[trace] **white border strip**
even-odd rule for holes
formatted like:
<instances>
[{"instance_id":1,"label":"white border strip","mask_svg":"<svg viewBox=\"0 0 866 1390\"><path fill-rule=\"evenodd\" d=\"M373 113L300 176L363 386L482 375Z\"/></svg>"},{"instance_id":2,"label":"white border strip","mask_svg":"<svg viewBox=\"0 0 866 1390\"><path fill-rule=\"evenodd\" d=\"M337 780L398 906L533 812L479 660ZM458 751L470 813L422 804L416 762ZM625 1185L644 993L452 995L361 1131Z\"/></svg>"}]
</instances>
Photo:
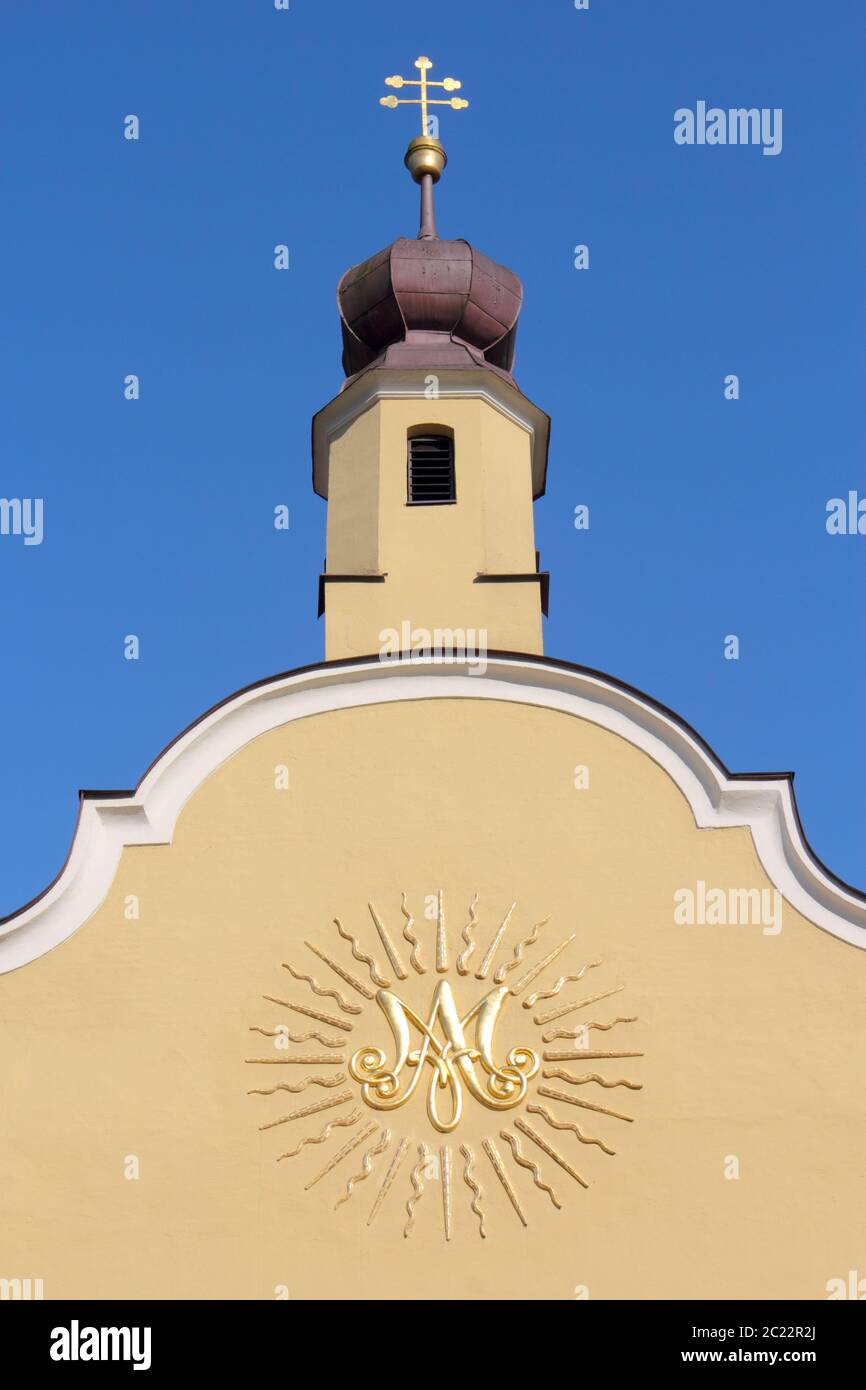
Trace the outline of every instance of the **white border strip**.
<instances>
[{"instance_id":1,"label":"white border strip","mask_svg":"<svg viewBox=\"0 0 866 1390\"><path fill-rule=\"evenodd\" d=\"M445 698L491 699L548 708L592 722L624 738L665 769L686 797L699 828L747 826L767 876L797 911L820 928L857 947L866 948L866 901L836 883L817 863L803 840L788 779L736 779L726 776L701 743L678 720L637 695L597 675L519 658L489 657L486 675L471 675L463 659L434 664L405 660L387 666L375 659L337 667L320 667L281 677L239 693L203 717L160 755L131 797L84 800L68 861L52 888L0 928L0 974L29 963L71 936L99 908L111 885L125 845L170 844L180 809L213 771L252 740L292 721L336 710L405 700Z\"/></svg>"}]
</instances>

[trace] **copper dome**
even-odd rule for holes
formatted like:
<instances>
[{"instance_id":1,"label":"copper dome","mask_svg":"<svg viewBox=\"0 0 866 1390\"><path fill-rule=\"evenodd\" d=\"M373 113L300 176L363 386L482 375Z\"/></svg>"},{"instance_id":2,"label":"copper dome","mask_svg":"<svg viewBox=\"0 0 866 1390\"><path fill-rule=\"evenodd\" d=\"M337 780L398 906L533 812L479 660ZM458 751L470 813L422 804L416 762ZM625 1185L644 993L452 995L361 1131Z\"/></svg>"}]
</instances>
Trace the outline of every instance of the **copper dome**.
<instances>
[{"instance_id":1,"label":"copper dome","mask_svg":"<svg viewBox=\"0 0 866 1390\"><path fill-rule=\"evenodd\" d=\"M400 239L343 275L336 294L342 322L344 372L350 379L369 367L470 368L485 366L511 380L516 328L523 297L522 283L514 273L483 255L464 240Z\"/></svg>"}]
</instances>

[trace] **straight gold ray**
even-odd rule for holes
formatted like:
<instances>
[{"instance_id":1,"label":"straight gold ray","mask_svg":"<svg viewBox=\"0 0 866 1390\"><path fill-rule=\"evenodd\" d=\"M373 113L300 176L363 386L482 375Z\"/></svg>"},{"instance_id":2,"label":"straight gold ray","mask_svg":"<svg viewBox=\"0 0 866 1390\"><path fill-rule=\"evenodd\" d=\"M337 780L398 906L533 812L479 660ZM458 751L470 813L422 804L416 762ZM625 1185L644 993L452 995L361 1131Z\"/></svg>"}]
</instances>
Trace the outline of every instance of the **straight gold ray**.
<instances>
[{"instance_id":1,"label":"straight gold ray","mask_svg":"<svg viewBox=\"0 0 866 1390\"><path fill-rule=\"evenodd\" d=\"M515 1191L506 1172L500 1156L492 1139L486 1137L482 1142L482 1146L490 1161L499 1180L503 1187L510 1202L523 1226L527 1227L528 1223Z\"/></svg>"},{"instance_id":2,"label":"straight gold ray","mask_svg":"<svg viewBox=\"0 0 866 1390\"><path fill-rule=\"evenodd\" d=\"M527 1137L539 1147L576 1181L586 1189L589 1185L564 1157L558 1150L534 1130L525 1120L519 1118L514 1121L516 1127Z\"/></svg>"},{"instance_id":3,"label":"straight gold ray","mask_svg":"<svg viewBox=\"0 0 866 1390\"><path fill-rule=\"evenodd\" d=\"M452 1231L452 1189L451 1150L449 1145L442 1145L440 1149L440 1169L442 1189L443 1205L444 1230L446 1242L450 1242Z\"/></svg>"},{"instance_id":4,"label":"straight gold ray","mask_svg":"<svg viewBox=\"0 0 866 1390\"><path fill-rule=\"evenodd\" d=\"M308 1191L331 1172L356 1148L368 1138L376 1129L378 1124L374 1121L370 1121L367 1125L349 1140L317 1175L305 1184L304 1190Z\"/></svg>"},{"instance_id":5,"label":"straight gold ray","mask_svg":"<svg viewBox=\"0 0 866 1390\"><path fill-rule=\"evenodd\" d=\"M448 968L446 927L443 890L441 888L438 893L437 910L436 957L436 969L438 973L446 973Z\"/></svg>"},{"instance_id":6,"label":"straight gold ray","mask_svg":"<svg viewBox=\"0 0 866 1390\"><path fill-rule=\"evenodd\" d=\"M543 1025L554 1021L568 1014L591 1004L612 996L624 990L625 986L622 984L609 990L597 993L581 1000L565 1004L553 1009L548 1010L534 1016L534 1022L538 1025Z\"/></svg>"},{"instance_id":7,"label":"straight gold ray","mask_svg":"<svg viewBox=\"0 0 866 1390\"><path fill-rule=\"evenodd\" d=\"M310 942L305 940L304 944L337 975L366 999L371 1001L375 999L375 994L362 982Z\"/></svg>"},{"instance_id":8,"label":"straight gold ray","mask_svg":"<svg viewBox=\"0 0 866 1390\"><path fill-rule=\"evenodd\" d=\"M400 1142L386 1173L366 1223L368 1227L372 1225L376 1218L389 1191L393 1184L410 1145L410 1140L404 1137Z\"/></svg>"},{"instance_id":9,"label":"straight gold ray","mask_svg":"<svg viewBox=\"0 0 866 1390\"><path fill-rule=\"evenodd\" d=\"M351 1032L354 1025L346 1021L308 1007L299 1003L268 995L263 995L263 998L309 1018L345 1032Z\"/></svg>"},{"instance_id":10,"label":"straight gold ray","mask_svg":"<svg viewBox=\"0 0 866 1390\"><path fill-rule=\"evenodd\" d=\"M545 1049L542 1054L543 1060L547 1062L564 1061L615 1059L643 1057L645 1054L641 1051L590 1050L576 1049Z\"/></svg>"},{"instance_id":11,"label":"straight gold ray","mask_svg":"<svg viewBox=\"0 0 866 1390\"><path fill-rule=\"evenodd\" d=\"M510 994L516 997L554 960L565 950L570 943L576 939L577 933L572 933L539 962L522 975L510 988Z\"/></svg>"},{"instance_id":12,"label":"straight gold ray","mask_svg":"<svg viewBox=\"0 0 866 1390\"><path fill-rule=\"evenodd\" d=\"M517 905L516 900L510 906L492 939L474 976L478 980L484 980L488 973L503 936Z\"/></svg>"},{"instance_id":13,"label":"straight gold ray","mask_svg":"<svg viewBox=\"0 0 866 1390\"><path fill-rule=\"evenodd\" d=\"M384 949L394 972L400 980L408 979L408 973L405 969L387 930L372 901L367 906L378 933Z\"/></svg>"},{"instance_id":14,"label":"straight gold ray","mask_svg":"<svg viewBox=\"0 0 866 1390\"><path fill-rule=\"evenodd\" d=\"M537 1093L549 1099L555 1100L595 1112L600 1113L628 1122L634 1122L633 1117L604 1106L561 1092L549 1087L540 1086Z\"/></svg>"},{"instance_id":15,"label":"straight gold ray","mask_svg":"<svg viewBox=\"0 0 866 1390\"><path fill-rule=\"evenodd\" d=\"M337 1096L313 1103L258 1127L262 1131L290 1122L307 1117L352 1101L353 1097L352 1091L346 1091Z\"/></svg>"}]
</instances>

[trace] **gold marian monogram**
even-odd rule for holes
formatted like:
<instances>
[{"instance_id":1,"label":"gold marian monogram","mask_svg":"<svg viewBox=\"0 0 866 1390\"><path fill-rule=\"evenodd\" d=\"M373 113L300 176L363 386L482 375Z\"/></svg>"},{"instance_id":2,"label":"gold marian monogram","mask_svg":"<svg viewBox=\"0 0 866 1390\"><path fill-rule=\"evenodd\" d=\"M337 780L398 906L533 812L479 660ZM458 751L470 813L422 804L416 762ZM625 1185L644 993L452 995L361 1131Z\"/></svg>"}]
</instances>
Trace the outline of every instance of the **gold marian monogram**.
<instances>
[{"instance_id":1,"label":"gold marian monogram","mask_svg":"<svg viewBox=\"0 0 866 1390\"><path fill-rule=\"evenodd\" d=\"M418 1087L427 1062L433 1068L426 1107L431 1123L441 1133L451 1133L459 1124L463 1108L463 1085L484 1106L499 1111L511 1109L525 1098L528 1082L539 1068L539 1055L528 1047L513 1047L500 1067L493 1056L494 1037L502 1004L510 989L504 985L490 991L461 1019L450 984L443 979L436 987L426 1023L392 992L381 988L375 996L389 1023L395 1042L395 1060L392 1069L387 1069L385 1052L376 1047L359 1048L350 1061L350 1072L361 1085L363 1098L373 1109L391 1111L404 1106ZM444 1119L440 1113L440 1092L447 1089L450 1094L450 1116ZM411 1051L411 1024L424 1036L420 1047ZM475 1047L468 1047L464 1029L475 1020ZM408 1084L401 1091L401 1073L407 1066L415 1072ZM438 1019L445 1039L437 1038L434 1031ZM484 1075L479 1077L478 1063Z\"/></svg>"}]
</instances>

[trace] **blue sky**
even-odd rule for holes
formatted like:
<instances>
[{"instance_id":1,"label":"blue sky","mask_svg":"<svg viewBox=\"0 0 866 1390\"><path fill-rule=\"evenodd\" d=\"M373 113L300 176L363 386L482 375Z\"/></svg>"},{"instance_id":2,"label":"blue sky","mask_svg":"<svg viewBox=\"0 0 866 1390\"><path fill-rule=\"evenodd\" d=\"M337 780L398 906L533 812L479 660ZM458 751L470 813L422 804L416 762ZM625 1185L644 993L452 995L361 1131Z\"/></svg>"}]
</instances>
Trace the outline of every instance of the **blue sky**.
<instances>
[{"instance_id":1,"label":"blue sky","mask_svg":"<svg viewBox=\"0 0 866 1390\"><path fill-rule=\"evenodd\" d=\"M324 552L325 505L310 491L309 420L341 385L335 286L343 269L417 227L417 195L401 164L414 117L378 107L383 78L427 52L439 73L461 77L471 109L441 119L450 164L437 196L440 235L465 237L518 272L526 285L515 372L523 390L554 417L548 490L537 510L538 543L552 580L546 652L617 675L671 706L700 731L732 770L794 770L801 815L813 849L841 878L866 887L866 646L863 615L866 536L828 536L827 499L866 489L864 458L864 65L866 13L860 0L594 1L581 13L570 0L438 2L292 0L287 14L267 0L82 0L48 7L6 0L0 16L3 216L0 495L44 499L43 544L0 535L3 754L0 805L0 914L42 890L66 856L81 787L132 787L158 750L208 706L248 682L322 657L315 587ZM709 105L783 108L783 152L767 158L758 147L678 147L673 138L675 109ZM290 245L291 270L273 270L274 244ZM126 374L141 376L141 400L123 400ZM273 507L290 506L290 531L273 530ZM141 660L123 659L127 633L141 637ZM590 246L590 270L573 269L575 244ZM590 530L573 529L575 505L590 506ZM740 400L723 399L726 374L740 376ZM122 138L127 114L140 116L140 140ZM739 636L740 660L723 659L724 637Z\"/></svg>"}]
</instances>

